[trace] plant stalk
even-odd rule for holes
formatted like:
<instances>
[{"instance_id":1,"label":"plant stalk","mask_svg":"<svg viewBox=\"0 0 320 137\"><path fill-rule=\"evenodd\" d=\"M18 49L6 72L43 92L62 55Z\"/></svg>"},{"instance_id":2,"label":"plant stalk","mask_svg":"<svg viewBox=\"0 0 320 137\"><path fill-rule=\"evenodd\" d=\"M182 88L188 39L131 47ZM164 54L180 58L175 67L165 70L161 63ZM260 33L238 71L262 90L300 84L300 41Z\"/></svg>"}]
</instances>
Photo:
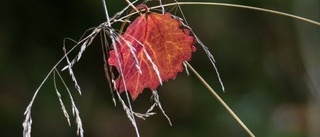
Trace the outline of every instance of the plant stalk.
<instances>
[{"instance_id":1,"label":"plant stalk","mask_svg":"<svg viewBox=\"0 0 320 137\"><path fill-rule=\"evenodd\" d=\"M174 3L170 3L157 6L150 7L149 9L155 9L163 7L161 6L165 7L177 5L201 5L216 6L229 7L238 8L247 9L264 12L287 17L299 20L312 24L319 26L320 26L320 22L319 22L309 19L299 16L283 12L273 10L269 9L262 8L250 6L234 4L226 3L205 2L172 2ZM140 12L134 12L129 14L126 16L130 16L138 13ZM119 19L123 19L127 17L125 16L121 18Z\"/></svg>"},{"instance_id":2,"label":"plant stalk","mask_svg":"<svg viewBox=\"0 0 320 137\"><path fill-rule=\"evenodd\" d=\"M221 98L211 87L202 77L200 74L198 74L196 70L187 62L185 62L190 70L194 73L197 77L207 88L214 96L222 105L226 110L227 108L227 110L235 119L246 131L251 137L255 137L255 136L250 130L240 119L225 102Z\"/></svg>"}]
</instances>

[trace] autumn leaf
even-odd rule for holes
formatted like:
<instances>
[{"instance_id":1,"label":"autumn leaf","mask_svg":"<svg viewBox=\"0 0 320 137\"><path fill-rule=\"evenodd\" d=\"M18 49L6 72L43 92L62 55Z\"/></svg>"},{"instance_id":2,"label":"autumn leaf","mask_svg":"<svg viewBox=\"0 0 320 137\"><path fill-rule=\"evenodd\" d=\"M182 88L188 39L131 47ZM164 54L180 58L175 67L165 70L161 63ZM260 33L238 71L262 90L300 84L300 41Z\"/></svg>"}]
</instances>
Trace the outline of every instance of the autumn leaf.
<instances>
[{"instance_id":1,"label":"autumn leaf","mask_svg":"<svg viewBox=\"0 0 320 137\"><path fill-rule=\"evenodd\" d=\"M108 63L113 66L115 66L120 74L116 80L117 88L120 93L127 89L131 96L132 100L135 100L145 87L154 90L163 82L176 78L177 73L183 71L183 62L191 60L191 53L195 51L195 47L193 45L195 42L194 37L189 36L191 30L185 29L181 29L182 25L181 20L174 19L170 13L161 14L152 12L148 12L143 14L142 14L133 21L128 27L125 33L120 36L115 47L118 48L110 51L110 56L108 59Z\"/></svg>"}]
</instances>

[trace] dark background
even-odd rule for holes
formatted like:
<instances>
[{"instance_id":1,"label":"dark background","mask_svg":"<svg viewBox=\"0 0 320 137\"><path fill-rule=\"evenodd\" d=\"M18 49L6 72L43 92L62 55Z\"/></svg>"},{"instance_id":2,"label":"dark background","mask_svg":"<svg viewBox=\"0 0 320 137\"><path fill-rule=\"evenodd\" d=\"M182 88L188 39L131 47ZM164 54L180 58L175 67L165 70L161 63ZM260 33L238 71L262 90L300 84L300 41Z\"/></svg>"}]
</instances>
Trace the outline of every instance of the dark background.
<instances>
[{"instance_id":1,"label":"dark background","mask_svg":"<svg viewBox=\"0 0 320 137\"><path fill-rule=\"evenodd\" d=\"M190 25L198 36L210 49L217 61L217 65L227 92L222 92L213 68L202 49L197 44L197 51L190 62L252 131L256 136L289 137L315 137L320 136L320 88L319 84L320 80L320 27L312 24L273 14L249 10L217 6L184 5L182 8ZM22 123L24 119L23 114L35 91L51 68L63 55L62 48L63 38L68 37L78 40L87 29L94 27L105 21L105 15L101 1L77 0L16 0L16 1L0 1L0 77L0 136L7 137L22 136ZM246 133L192 73L189 77L184 72L179 74L176 80L171 80L158 88L163 107L173 123L172 128L168 123L163 115L157 110L158 114L146 120L138 120L138 126L142 137L183 136L204 136L248 136ZM80 97L74 88L69 76L66 72L61 72L73 93L76 104L79 108L85 132L85 136L94 137L108 136L113 137L120 137L135 136L135 132L120 104L114 107L104 73L101 47L98 39L85 52L80 62L73 67L83 93ZM73 125L69 127L62 113L53 84L51 75L35 100L32 110L32 137L65 137L76 136L76 126L74 122L74 117L70 117ZM213 2L220 2L240 4L266 8L285 12L320 21L320 2L316 0L287 0L283 1L275 0L262 1L240 0L218 0ZM147 89L133 104L134 109L140 112L145 112L151 104L149 100L151 92ZM107 0L110 16L122 9L127 4L122 0ZM60 91L71 116L70 101L64 88L60 85ZM66 45L72 47L72 42Z\"/></svg>"}]
</instances>

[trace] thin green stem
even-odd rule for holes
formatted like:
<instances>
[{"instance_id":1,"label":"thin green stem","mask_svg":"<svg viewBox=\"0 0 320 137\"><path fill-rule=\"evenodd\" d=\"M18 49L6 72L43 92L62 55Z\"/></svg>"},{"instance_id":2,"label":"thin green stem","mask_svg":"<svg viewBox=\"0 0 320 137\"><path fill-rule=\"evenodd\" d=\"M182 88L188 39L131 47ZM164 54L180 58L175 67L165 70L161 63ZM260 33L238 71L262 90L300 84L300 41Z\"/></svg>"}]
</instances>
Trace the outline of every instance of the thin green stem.
<instances>
[{"instance_id":1,"label":"thin green stem","mask_svg":"<svg viewBox=\"0 0 320 137\"><path fill-rule=\"evenodd\" d=\"M221 98L211 87L201 76L202 75L198 74L196 70L187 62L185 62L190 70L195 74L198 78L206 87L217 99L222 105L222 106L226 108L227 110L235 119L246 131L251 137L255 137L255 136L250 130L240 119L225 102Z\"/></svg>"}]
</instances>

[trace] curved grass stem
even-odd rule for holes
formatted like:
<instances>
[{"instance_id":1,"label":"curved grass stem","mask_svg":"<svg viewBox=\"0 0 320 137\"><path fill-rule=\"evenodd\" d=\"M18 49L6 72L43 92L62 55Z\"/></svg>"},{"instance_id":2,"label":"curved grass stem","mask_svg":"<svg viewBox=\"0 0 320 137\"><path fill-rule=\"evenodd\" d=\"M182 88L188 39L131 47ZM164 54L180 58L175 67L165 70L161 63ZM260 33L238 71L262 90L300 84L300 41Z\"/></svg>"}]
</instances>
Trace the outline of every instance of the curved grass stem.
<instances>
[{"instance_id":1,"label":"curved grass stem","mask_svg":"<svg viewBox=\"0 0 320 137\"><path fill-rule=\"evenodd\" d=\"M299 16L287 13L274 10L262 8L250 6L234 4L226 3L207 2L172 2L174 3L169 3L161 5L151 7L148 9L155 9L163 7L161 6L165 7L179 5L199 5L216 6L230 7L237 8L248 9L258 11L269 13L277 15L279 15L283 16L288 17L306 22L319 26L320 26L320 22L319 22L309 19ZM127 15L128 16L130 16L138 13L139 12L134 12ZM125 17L127 16L123 16L123 17L119 19L127 18Z\"/></svg>"},{"instance_id":2,"label":"curved grass stem","mask_svg":"<svg viewBox=\"0 0 320 137\"><path fill-rule=\"evenodd\" d=\"M214 96L222 105L226 109L245 130L251 137L255 137L255 136L250 130L241 120L232 110L221 98L211 87L202 77L200 74L198 74L196 70L187 62L185 62L188 67L197 77L206 87Z\"/></svg>"}]
</instances>

